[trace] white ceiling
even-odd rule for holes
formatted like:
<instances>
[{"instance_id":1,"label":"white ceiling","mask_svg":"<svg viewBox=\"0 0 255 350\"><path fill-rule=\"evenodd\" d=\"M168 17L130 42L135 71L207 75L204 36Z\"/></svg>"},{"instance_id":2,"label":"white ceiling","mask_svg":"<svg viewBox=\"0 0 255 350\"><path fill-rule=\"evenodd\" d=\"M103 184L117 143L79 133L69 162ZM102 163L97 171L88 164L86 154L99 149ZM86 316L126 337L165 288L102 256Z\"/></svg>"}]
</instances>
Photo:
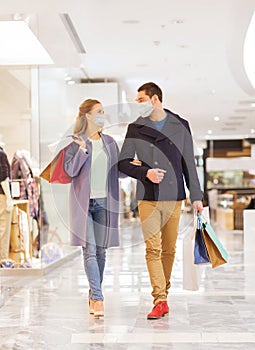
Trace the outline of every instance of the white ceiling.
<instances>
[{"instance_id":1,"label":"white ceiling","mask_svg":"<svg viewBox=\"0 0 255 350\"><path fill-rule=\"evenodd\" d=\"M121 88L125 89L128 101L134 102L137 88L144 82L154 81L162 87L164 94L164 106L179 114L190 121L196 139L205 139L208 129L212 130L211 137L254 137L250 130L255 128L255 108L250 106L250 102L255 101L255 92L248 80L243 67L243 46L246 32L255 8L255 0L160 0L156 1L84 0L51 0L12 1L0 0L2 19L8 19L15 14L21 14L23 18L29 17L29 23L32 29L49 53L55 63L54 67L65 67L67 73L78 79L87 77L91 79L112 79L119 82ZM85 55L78 53L60 17L64 13L68 14L86 51ZM213 120L215 116L221 119L217 122Z\"/></svg>"}]
</instances>

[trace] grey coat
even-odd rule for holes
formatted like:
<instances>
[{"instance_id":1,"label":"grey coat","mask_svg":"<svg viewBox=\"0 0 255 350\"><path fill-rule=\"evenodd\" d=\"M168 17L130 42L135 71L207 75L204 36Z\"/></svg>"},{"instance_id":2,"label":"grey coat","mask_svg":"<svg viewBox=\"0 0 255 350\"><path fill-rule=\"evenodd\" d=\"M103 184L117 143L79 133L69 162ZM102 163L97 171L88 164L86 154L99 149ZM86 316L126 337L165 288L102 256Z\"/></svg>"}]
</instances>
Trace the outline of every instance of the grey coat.
<instances>
[{"instance_id":1,"label":"grey coat","mask_svg":"<svg viewBox=\"0 0 255 350\"><path fill-rule=\"evenodd\" d=\"M91 142L87 137L85 133L81 136L86 140L87 150L87 154L80 150L78 145L73 142L66 148L64 165L65 170L72 179L70 190L70 196L69 200L70 204L70 219L71 241L71 245L78 246L86 246L86 233L88 212L90 195L90 176L92 153L92 146ZM107 237L105 247L119 246L118 222L119 214L119 185L118 156L119 152L117 144L111 136L107 135L101 134L104 146L108 159L107 192Z\"/></svg>"}]
</instances>

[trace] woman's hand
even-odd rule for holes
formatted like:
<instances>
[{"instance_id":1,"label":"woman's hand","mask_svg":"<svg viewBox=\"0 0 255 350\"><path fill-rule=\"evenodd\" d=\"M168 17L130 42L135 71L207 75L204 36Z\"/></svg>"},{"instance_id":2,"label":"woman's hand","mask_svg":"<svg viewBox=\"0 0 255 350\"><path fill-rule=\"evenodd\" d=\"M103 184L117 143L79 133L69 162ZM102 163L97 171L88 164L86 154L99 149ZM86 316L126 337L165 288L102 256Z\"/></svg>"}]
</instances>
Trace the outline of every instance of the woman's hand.
<instances>
[{"instance_id":1,"label":"woman's hand","mask_svg":"<svg viewBox=\"0 0 255 350\"><path fill-rule=\"evenodd\" d=\"M138 166L142 166L142 162L136 159L134 159L134 160L130 162L130 164Z\"/></svg>"},{"instance_id":2,"label":"woman's hand","mask_svg":"<svg viewBox=\"0 0 255 350\"><path fill-rule=\"evenodd\" d=\"M72 137L74 142L80 146L82 148L86 149L86 142L83 138L82 136L77 135L73 135Z\"/></svg>"}]
</instances>

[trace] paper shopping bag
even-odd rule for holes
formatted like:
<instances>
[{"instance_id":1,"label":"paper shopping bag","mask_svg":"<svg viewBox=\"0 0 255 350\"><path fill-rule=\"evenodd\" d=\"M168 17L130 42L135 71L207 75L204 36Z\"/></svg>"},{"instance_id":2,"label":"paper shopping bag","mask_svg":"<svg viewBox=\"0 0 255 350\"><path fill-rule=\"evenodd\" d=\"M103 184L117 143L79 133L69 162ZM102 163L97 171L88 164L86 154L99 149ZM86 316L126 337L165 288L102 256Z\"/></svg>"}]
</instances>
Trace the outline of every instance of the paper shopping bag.
<instances>
[{"instance_id":1,"label":"paper shopping bag","mask_svg":"<svg viewBox=\"0 0 255 350\"><path fill-rule=\"evenodd\" d=\"M194 263L194 254L195 238L197 226L197 215L194 215L193 225L190 228L186 234L183 239L183 289L188 290L194 291L199 290L200 283L204 270L207 266L204 264L198 264L198 265ZM205 206L203 212L209 222L209 208Z\"/></svg>"},{"instance_id":2,"label":"paper shopping bag","mask_svg":"<svg viewBox=\"0 0 255 350\"><path fill-rule=\"evenodd\" d=\"M40 177L51 183L65 184L70 183L71 183L72 179L65 171L64 166L64 162L65 150L67 149L62 149L46 167L42 172L41 171Z\"/></svg>"},{"instance_id":3,"label":"paper shopping bag","mask_svg":"<svg viewBox=\"0 0 255 350\"><path fill-rule=\"evenodd\" d=\"M203 216L200 216L200 217L202 221L203 228L202 230L204 239L211 263L213 268L219 266L228 262L228 254L227 252L218 238L212 227L206 220Z\"/></svg>"},{"instance_id":4,"label":"paper shopping bag","mask_svg":"<svg viewBox=\"0 0 255 350\"><path fill-rule=\"evenodd\" d=\"M201 275L200 271L194 263L194 248L195 234L196 228L194 225L187 233L184 237L183 240L183 289L188 290L192 290L194 291L199 289L199 287Z\"/></svg>"}]
</instances>

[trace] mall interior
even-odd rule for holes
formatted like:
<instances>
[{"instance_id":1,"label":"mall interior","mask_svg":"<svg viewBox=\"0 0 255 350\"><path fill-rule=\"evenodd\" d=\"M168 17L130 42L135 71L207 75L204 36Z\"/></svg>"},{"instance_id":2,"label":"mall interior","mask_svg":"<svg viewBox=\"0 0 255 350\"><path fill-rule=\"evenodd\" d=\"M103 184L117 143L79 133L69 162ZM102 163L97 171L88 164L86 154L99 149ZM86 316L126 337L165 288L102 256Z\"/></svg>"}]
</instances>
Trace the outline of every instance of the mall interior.
<instances>
[{"instance_id":1,"label":"mall interior","mask_svg":"<svg viewBox=\"0 0 255 350\"><path fill-rule=\"evenodd\" d=\"M116 0L54 0L50 1L14 0L0 1L0 145L10 164L10 191L13 206L8 226L9 246L7 256L0 256L0 350L82 349L173 350L255 349L255 122L255 0L225 0L221 2L206 0L166 0L139 2L132 0L122 3ZM98 319L89 313L88 295L89 285L84 270L81 248L70 244L69 192L71 184L52 184L39 176L55 155L58 143L71 133L80 103L90 97L102 102L106 122L103 132L113 137L121 149L129 123L135 121L138 116L136 97L138 87L149 81L155 82L163 90L163 105L189 122L193 138L196 169L203 194L204 214L228 255L227 262L215 268L210 264L194 264L195 217L186 187L187 198L182 205L174 265L171 277L171 288L168 296L169 314L156 320L149 320L146 316L153 306L152 289L145 259L145 248L136 199L136 180L130 177L120 178L119 246L107 249L103 286L105 314ZM0 225L5 223L2 215Z\"/></svg>"}]
</instances>

